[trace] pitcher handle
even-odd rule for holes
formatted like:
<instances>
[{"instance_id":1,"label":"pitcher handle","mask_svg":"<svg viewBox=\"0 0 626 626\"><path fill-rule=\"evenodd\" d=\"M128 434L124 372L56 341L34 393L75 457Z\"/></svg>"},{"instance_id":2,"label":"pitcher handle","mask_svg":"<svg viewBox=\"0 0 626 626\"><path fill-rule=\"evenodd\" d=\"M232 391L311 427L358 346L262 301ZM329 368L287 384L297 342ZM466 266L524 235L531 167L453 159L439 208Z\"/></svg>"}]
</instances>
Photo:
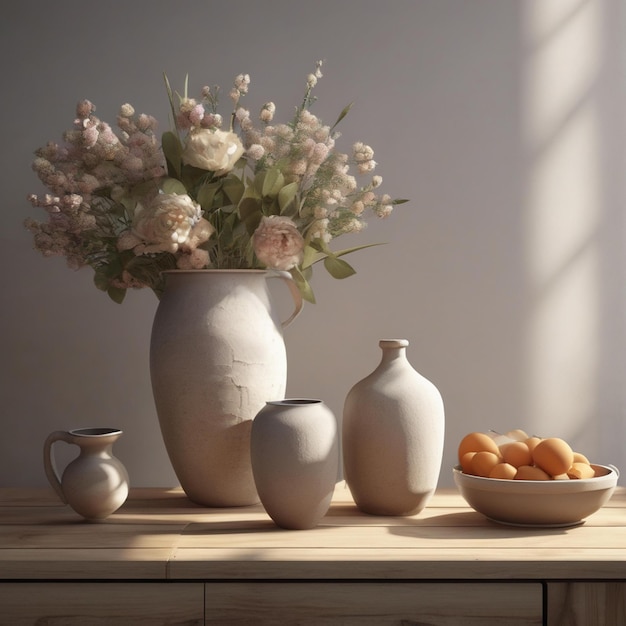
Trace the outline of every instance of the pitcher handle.
<instances>
[{"instance_id":1,"label":"pitcher handle","mask_svg":"<svg viewBox=\"0 0 626 626\"><path fill-rule=\"evenodd\" d=\"M299 314L303 307L303 301L301 293L297 285L288 271L280 270L271 270L269 274L269 278L280 278L287 284L294 303L294 310L289 318L282 322L280 327L284 328L290 324Z\"/></svg>"},{"instance_id":2,"label":"pitcher handle","mask_svg":"<svg viewBox=\"0 0 626 626\"><path fill-rule=\"evenodd\" d=\"M44 469L49 482L63 503L68 504L62 488L61 481L57 468L54 453L53 444L57 441L64 441L68 443L74 443L70 433L63 431L55 431L48 436L45 441L43 454L44 458Z\"/></svg>"}]
</instances>

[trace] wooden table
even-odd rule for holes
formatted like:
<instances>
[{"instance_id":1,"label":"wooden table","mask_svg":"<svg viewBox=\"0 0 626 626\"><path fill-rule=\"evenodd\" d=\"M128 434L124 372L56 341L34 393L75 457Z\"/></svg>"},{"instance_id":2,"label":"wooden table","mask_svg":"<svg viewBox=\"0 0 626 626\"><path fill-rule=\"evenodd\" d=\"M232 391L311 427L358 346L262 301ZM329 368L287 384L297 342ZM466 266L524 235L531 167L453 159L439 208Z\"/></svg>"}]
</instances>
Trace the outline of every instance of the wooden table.
<instances>
[{"instance_id":1,"label":"wooden table","mask_svg":"<svg viewBox=\"0 0 626 626\"><path fill-rule=\"evenodd\" d=\"M279 530L259 506L230 509L206 509L193 505L180 490L133 489L127 504L103 523L86 523L47 490L0 489L0 625L41 624L60 626L118 625L265 624L470 625L618 626L626 623L626 489L618 488L610 502L581 526L567 529L523 529L494 524L469 508L455 490L440 490L421 514L411 517L374 517L358 512L344 484L338 484L330 511L317 528L306 531Z\"/></svg>"}]
</instances>

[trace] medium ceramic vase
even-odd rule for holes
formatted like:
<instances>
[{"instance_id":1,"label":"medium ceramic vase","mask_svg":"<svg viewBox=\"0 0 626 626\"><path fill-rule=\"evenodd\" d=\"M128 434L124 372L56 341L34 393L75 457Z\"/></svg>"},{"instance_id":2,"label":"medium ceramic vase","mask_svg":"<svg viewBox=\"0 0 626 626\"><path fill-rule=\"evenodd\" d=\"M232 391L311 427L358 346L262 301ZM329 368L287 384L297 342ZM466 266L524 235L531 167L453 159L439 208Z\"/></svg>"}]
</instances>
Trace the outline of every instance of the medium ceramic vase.
<instances>
[{"instance_id":1,"label":"medium ceramic vase","mask_svg":"<svg viewBox=\"0 0 626 626\"><path fill-rule=\"evenodd\" d=\"M113 455L112 449L113 445L121 435L122 431L110 428L84 428L67 431L55 431L46 438L44 445L44 467L48 480L62 501L67 504L79 514L85 518L92 521L103 520L117 510L127 499L129 488L128 474L122 462ZM55 459L53 444L59 441L76 445L80 450L79 455L67 465L61 475L58 470Z\"/></svg>"},{"instance_id":2,"label":"medium ceramic vase","mask_svg":"<svg viewBox=\"0 0 626 626\"><path fill-rule=\"evenodd\" d=\"M174 270L166 273L165 289L156 312L151 335L150 368L154 398L164 443L174 470L186 495L194 502L208 507L225 507L250 505L258 502L250 461L250 432L253 418L269 399L284 397L287 373L286 354L282 328L293 320L303 306L300 294L289 273L258 270ZM287 282L296 308L290 318L281 323L271 301L267 280L276 277Z\"/></svg>"},{"instance_id":3,"label":"medium ceramic vase","mask_svg":"<svg viewBox=\"0 0 626 626\"><path fill-rule=\"evenodd\" d=\"M276 524L282 528L296 530L314 528L328 510L337 480L339 464L338 426L335 416L321 400L309 399L288 399L280 401L269 401L253 420L251 439L251 456L254 478L261 501L266 511Z\"/></svg>"},{"instance_id":4,"label":"medium ceramic vase","mask_svg":"<svg viewBox=\"0 0 626 626\"><path fill-rule=\"evenodd\" d=\"M358 507L363 512L376 515L411 515L420 512L426 505L437 485L442 461L444 437L444 408L441 396L435 385L414 370L406 358L407 339L379 341L382 352L381 362L371 374L356 384L347 395L344 406L342 439L344 466L344 477Z\"/></svg>"}]
</instances>

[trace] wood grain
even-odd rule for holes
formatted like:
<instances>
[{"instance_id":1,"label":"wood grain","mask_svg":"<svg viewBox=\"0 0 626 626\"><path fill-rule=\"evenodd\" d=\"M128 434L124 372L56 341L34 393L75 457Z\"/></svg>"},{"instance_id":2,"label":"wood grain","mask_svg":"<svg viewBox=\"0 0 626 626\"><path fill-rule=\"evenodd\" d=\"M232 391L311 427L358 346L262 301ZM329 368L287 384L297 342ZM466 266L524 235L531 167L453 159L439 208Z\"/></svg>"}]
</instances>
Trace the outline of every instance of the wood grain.
<instances>
[{"instance_id":1,"label":"wood grain","mask_svg":"<svg viewBox=\"0 0 626 626\"><path fill-rule=\"evenodd\" d=\"M0 489L0 626L38 623L59 626L118 624L293 624L397 624L404 626L491 625L546 624L550 626L610 626L626 622L626 489L619 487L608 504L578 527L555 529L528 529L495 524L472 510L455 490L440 490L421 514L405 517L366 516L356 508L345 485L339 484L328 514L316 529L290 532L276 527L260 505L228 509L207 509L191 503L180 489L134 489L122 508L102 523L86 523L48 490Z\"/></svg>"},{"instance_id":2,"label":"wood grain","mask_svg":"<svg viewBox=\"0 0 626 626\"><path fill-rule=\"evenodd\" d=\"M335 583L289 583L281 585L270 583L229 583L206 585L207 622L228 626L252 625L281 626L312 624L319 626L383 626L387 625L458 626L526 626L542 624L542 589L539 583L494 584L484 583L360 583L339 582Z\"/></svg>"},{"instance_id":3,"label":"wood grain","mask_svg":"<svg viewBox=\"0 0 626 626\"><path fill-rule=\"evenodd\" d=\"M204 589L202 584L135 583L131 585L121 583L103 584L83 583L79 582L74 584L52 583L0 583L0 626L23 626L35 624L50 626L135 626L202 626L204 622Z\"/></svg>"}]
</instances>

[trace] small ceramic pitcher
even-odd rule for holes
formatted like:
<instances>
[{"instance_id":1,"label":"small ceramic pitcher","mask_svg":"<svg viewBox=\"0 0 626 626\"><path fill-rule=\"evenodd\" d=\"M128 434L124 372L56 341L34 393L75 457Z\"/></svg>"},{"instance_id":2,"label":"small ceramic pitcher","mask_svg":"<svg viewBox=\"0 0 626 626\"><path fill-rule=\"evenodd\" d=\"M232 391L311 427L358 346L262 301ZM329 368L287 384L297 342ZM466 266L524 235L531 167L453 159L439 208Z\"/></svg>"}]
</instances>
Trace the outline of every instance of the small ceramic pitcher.
<instances>
[{"instance_id":1,"label":"small ceramic pitcher","mask_svg":"<svg viewBox=\"0 0 626 626\"><path fill-rule=\"evenodd\" d=\"M64 503L68 504L75 511L88 520L103 520L118 509L125 501L128 495L129 485L128 475L124 466L112 453L112 447L123 431L112 428L84 428L67 431L55 431L48 436L44 445L44 468L49 482ZM55 462L53 444L59 440L80 447L80 455L69 463L60 478Z\"/></svg>"}]
</instances>

